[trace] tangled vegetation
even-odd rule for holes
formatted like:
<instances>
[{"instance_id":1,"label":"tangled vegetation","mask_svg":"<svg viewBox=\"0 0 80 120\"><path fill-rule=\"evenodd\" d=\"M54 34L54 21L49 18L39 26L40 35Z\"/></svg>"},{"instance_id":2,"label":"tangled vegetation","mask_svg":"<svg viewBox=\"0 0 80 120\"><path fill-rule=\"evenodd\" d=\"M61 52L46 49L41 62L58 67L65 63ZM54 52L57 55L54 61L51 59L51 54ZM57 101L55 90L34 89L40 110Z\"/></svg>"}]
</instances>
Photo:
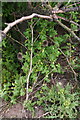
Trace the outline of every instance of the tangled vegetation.
<instances>
[{"instance_id":1,"label":"tangled vegetation","mask_svg":"<svg viewBox=\"0 0 80 120\"><path fill-rule=\"evenodd\" d=\"M24 108L24 109L28 110L32 112L32 117L35 117L35 107L40 107L44 110L44 114L38 117L51 118L79 118L79 108L80 110L79 103L80 99L79 96L80 88L79 87L80 78L80 32L79 34L80 28L80 20L79 22L80 17L79 10L80 12L80 7L78 2L68 3L63 2L63 3L50 2L46 3L33 3L29 2L25 3L17 3L2 3L2 30L3 35L2 48L2 79L1 86L0 95L4 100L9 101L13 104L16 104L21 98ZM30 16L32 13L33 17L28 20L20 22L21 23L9 28L9 24L18 19L22 18L24 16ZM49 17L49 19L45 19L45 15ZM58 11L61 10L61 12ZM8 28L10 29L4 29ZM44 15L44 20L43 18Z\"/></svg>"}]
</instances>

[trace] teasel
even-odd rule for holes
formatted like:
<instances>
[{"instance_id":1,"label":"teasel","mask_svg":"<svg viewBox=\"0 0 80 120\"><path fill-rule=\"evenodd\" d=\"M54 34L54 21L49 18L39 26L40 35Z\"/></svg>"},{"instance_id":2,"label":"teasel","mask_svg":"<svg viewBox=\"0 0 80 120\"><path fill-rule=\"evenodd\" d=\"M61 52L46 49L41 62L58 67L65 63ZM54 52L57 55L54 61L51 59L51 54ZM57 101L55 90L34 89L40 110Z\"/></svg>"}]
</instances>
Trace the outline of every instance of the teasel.
<instances>
[{"instance_id":1,"label":"teasel","mask_svg":"<svg viewBox=\"0 0 80 120\"><path fill-rule=\"evenodd\" d=\"M43 46L48 46L48 41L46 40L43 41Z\"/></svg>"},{"instance_id":2,"label":"teasel","mask_svg":"<svg viewBox=\"0 0 80 120\"><path fill-rule=\"evenodd\" d=\"M22 53L20 51L17 55L18 60L22 60L23 58Z\"/></svg>"}]
</instances>

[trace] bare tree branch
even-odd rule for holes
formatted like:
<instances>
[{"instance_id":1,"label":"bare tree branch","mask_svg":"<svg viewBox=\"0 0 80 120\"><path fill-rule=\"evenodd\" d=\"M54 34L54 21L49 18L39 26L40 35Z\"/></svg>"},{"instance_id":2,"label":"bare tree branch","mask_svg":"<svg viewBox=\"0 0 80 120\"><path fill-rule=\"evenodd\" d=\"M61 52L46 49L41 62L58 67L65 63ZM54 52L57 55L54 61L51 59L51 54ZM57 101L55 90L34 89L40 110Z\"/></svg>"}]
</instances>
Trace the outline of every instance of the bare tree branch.
<instances>
[{"instance_id":1,"label":"bare tree branch","mask_svg":"<svg viewBox=\"0 0 80 120\"><path fill-rule=\"evenodd\" d=\"M80 11L80 6L76 7L69 8L63 9L61 9L65 12L76 11Z\"/></svg>"},{"instance_id":2,"label":"bare tree branch","mask_svg":"<svg viewBox=\"0 0 80 120\"><path fill-rule=\"evenodd\" d=\"M62 9L57 10L53 9L52 13L63 13L73 11L80 11L80 6L76 7L68 8L63 7Z\"/></svg>"},{"instance_id":3,"label":"bare tree branch","mask_svg":"<svg viewBox=\"0 0 80 120\"><path fill-rule=\"evenodd\" d=\"M78 8L74 7L75 8L68 8L65 10L59 10L61 9L57 10L53 10L52 13L54 14L49 16L43 15L42 15L34 13L32 15L26 16L14 21L15 22L9 23L4 23L8 25L7 26L2 32L1 30L1 35L4 37L6 34L11 28L19 23L20 23L26 20L32 19L33 17L37 17L41 18L48 19L52 20L55 19L55 21L65 29L75 37L73 38L76 38L80 43L80 38L77 36L76 35L72 30L59 21L58 18L63 19L78 26L80 27L80 25L76 23L73 21L69 21L66 19L56 15L55 13L65 13L63 12L67 11L75 9L73 10L79 10L80 9L80 5ZM50 11L51 11L51 10L50 9Z\"/></svg>"},{"instance_id":4,"label":"bare tree branch","mask_svg":"<svg viewBox=\"0 0 80 120\"><path fill-rule=\"evenodd\" d=\"M58 23L60 25L70 33L72 34L74 38L78 40L80 43L80 38L77 36L76 35L72 30L62 23L58 20L56 20Z\"/></svg>"},{"instance_id":5,"label":"bare tree branch","mask_svg":"<svg viewBox=\"0 0 80 120\"><path fill-rule=\"evenodd\" d=\"M79 27L80 27L80 25L77 23L71 20L69 20L63 17L57 15L57 17L63 20L71 23Z\"/></svg>"},{"instance_id":6,"label":"bare tree branch","mask_svg":"<svg viewBox=\"0 0 80 120\"><path fill-rule=\"evenodd\" d=\"M47 19L52 19L51 16L47 16L34 13L32 15L23 17L19 19L14 21L15 22L9 23L4 23L8 25L2 32L5 34L14 26L17 24L22 22L26 20L32 19L33 17L37 17Z\"/></svg>"}]
</instances>

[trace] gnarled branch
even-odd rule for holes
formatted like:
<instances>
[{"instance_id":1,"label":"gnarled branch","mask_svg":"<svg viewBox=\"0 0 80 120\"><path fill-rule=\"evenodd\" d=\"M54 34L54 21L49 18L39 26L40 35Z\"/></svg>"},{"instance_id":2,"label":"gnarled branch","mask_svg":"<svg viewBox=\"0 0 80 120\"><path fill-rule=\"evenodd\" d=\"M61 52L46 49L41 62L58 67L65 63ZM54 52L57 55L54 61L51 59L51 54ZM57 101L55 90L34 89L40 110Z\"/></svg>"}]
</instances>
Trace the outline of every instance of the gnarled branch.
<instances>
[{"instance_id":1,"label":"gnarled branch","mask_svg":"<svg viewBox=\"0 0 80 120\"><path fill-rule=\"evenodd\" d=\"M32 15L26 16L14 21L15 22L9 23L4 23L8 25L2 32L5 34L14 26L17 24L22 22L26 20L32 19L33 17L37 17L47 19L52 19L51 16L42 15L34 13Z\"/></svg>"},{"instance_id":2,"label":"gnarled branch","mask_svg":"<svg viewBox=\"0 0 80 120\"><path fill-rule=\"evenodd\" d=\"M46 15L42 15L34 13L32 15L26 16L14 21L14 22L11 23L7 23L6 22L7 26L4 30L0 32L2 37L5 37L5 36L9 30L14 26L17 24L22 22L26 20L32 19L33 17L37 17L45 19L50 19L51 20L55 19L56 22L57 20L58 24L59 24L70 33L75 37L73 38L76 38L80 43L80 38L77 36L76 35L72 30L59 21L59 20L57 19L62 17L58 16L55 14L56 12L59 13L62 11L63 12L62 10L55 10L53 13L53 15L47 16ZM70 21L70 22L76 24L72 21ZM79 26L78 23L77 25ZM79 8L80 8L80 7L79 6ZM76 9L76 8L75 7L75 9ZM65 19L64 18L64 20L65 20ZM4 35L4 36L3 36L3 35Z\"/></svg>"}]
</instances>

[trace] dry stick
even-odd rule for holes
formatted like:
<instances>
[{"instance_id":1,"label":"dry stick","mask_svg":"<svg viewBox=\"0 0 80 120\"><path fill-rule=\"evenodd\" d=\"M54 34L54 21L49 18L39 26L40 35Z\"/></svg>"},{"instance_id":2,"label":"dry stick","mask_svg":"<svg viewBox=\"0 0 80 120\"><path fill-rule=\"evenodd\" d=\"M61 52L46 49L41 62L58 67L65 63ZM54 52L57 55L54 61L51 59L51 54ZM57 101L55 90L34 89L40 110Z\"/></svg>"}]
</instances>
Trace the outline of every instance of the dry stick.
<instances>
[{"instance_id":1,"label":"dry stick","mask_svg":"<svg viewBox=\"0 0 80 120\"><path fill-rule=\"evenodd\" d=\"M32 19L33 17L37 17L47 19L52 19L52 17L50 16L42 15L34 13L32 15L26 16L14 21L15 22L10 23L6 23L4 24L8 25L2 32L5 34L14 26L17 24L22 22L26 20Z\"/></svg>"},{"instance_id":2,"label":"dry stick","mask_svg":"<svg viewBox=\"0 0 80 120\"><path fill-rule=\"evenodd\" d=\"M71 23L80 27L80 25L77 23L71 20L70 19L70 23Z\"/></svg>"},{"instance_id":3,"label":"dry stick","mask_svg":"<svg viewBox=\"0 0 80 120\"><path fill-rule=\"evenodd\" d=\"M28 40L25 36L20 30L16 24L17 30L15 27L14 29L20 33L26 40Z\"/></svg>"},{"instance_id":4,"label":"dry stick","mask_svg":"<svg viewBox=\"0 0 80 120\"><path fill-rule=\"evenodd\" d=\"M61 19L71 23L75 25L80 27L80 25L77 23L71 20L69 20L63 17L57 15L57 17Z\"/></svg>"},{"instance_id":5,"label":"dry stick","mask_svg":"<svg viewBox=\"0 0 80 120\"><path fill-rule=\"evenodd\" d=\"M32 90L33 90L38 79L40 75L40 72L39 72L37 77L32 86Z\"/></svg>"},{"instance_id":6,"label":"dry stick","mask_svg":"<svg viewBox=\"0 0 80 120\"><path fill-rule=\"evenodd\" d=\"M63 13L73 11L80 11L80 6L76 7L70 8L63 8L59 10L54 10L54 8L52 12L53 14L56 13Z\"/></svg>"},{"instance_id":7,"label":"dry stick","mask_svg":"<svg viewBox=\"0 0 80 120\"><path fill-rule=\"evenodd\" d=\"M27 81L26 90L26 102L28 99L28 95L29 97L28 91L29 83L29 79L32 72L32 62L33 50L33 28L31 24L31 31L32 35L31 48L30 61L30 67L28 75L26 81Z\"/></svg>"},{"instance_id":8,"label":"dry stick","mask_svg":"<svg viewBox=\"0 0 80 120\"><path fill-rule=\"evenodd\" d=\"M50 113L51 112L47 112L38 117L39 118L40 118Z\"/></svg>"},{"instance_id":9,"label":"dry stick","mask_svg":"<svg viewBox=\"0 0 80 120\"><path fill-rule=\"evenodd\" d=\"M76 11L80 11L80 6L77 7L69 8L64 9L63 11L65 12Z\"/></svg>"},{"instance_id":10,"label":"dry stick","mask_svg":"<svg viewBox=\"0 0 80 120\"><path fill-rule=\"evenodd\" d=\"M27 47L26 47L21 43L10 36L8 34L7 37L8 37L14 41L22 46L27 50Z\"/></svg>"},{"instance_id":11,"label":"dry stick","mask_svg":"<svg viewBox=\"0 0 80 120\"><path fill-rule=\"evenodd\" d=\"M37 87L40 83L44 81L44 80L48 75L54 71L54 69L53 69L46 75L45 76L42 80L37 83L36 83L34 87ZM29 96L34 94L39 90L40 90L42 86L38 87L38 89L30 93L29 92Z\"/></svg>"},{"instance_id":12,"label":"dry stick","mask_svg":"<svg viewBox=\"0 0 80 120\"><path fill-rule=\"evenodd\" d=\"M43 32L45 28L46 27L44 27L39 34L35 39L34 42L36 42L36 41L40 36L41 32Z\"/></svg>"},{"instance_id":13,"label":"dry stick","mask_svg":"<svg viewBox=\"0 0 80 120\"><path fill-rule=\"evenodd\" d=\"M48 75L54 71L54 69L53 69L46 75L45 76L42 80L37 83L36 83L35 87L40 84L40 83L44 81L44 80Z\"/></svg>"},{"instance_id":14,"label":"dry stick","mask_svg":"<svg viewBox=\"0 0 80 120\"><path fill-rule=\"evenodd\" d=\"M16 28L13 28L20 33L25 39L27 39L23 33L21 32L17 24L16 23ZM15 13L14 15L14 19L16 20Z\"/></svg>"},{"instance_id":15,"label":"dry stick","mask_svg":"<svg viewBox=\"0 0 80 120\"><path fill-rule=\"evenodd\" d=\"M33 24L33 29L36 25L40 20L40 17L36 22L36 23Z\"/></svg>"},{"instance_id":16,"label":"dry stick","mask_svg":"<svg viewBox=\"0 0 80 120\"><path fill-rule=\"evenodd\" d=\"M69 66L74 74L75 78L76 83L77 81L77 74L74 70L70 63L68 58L60 48L58 48L60 51L65 57L69 65Z\"/></svg>"},{"instance_id":17,"label":"dry stick","mask_svg":"<svg viewBox=\"0 0 80 120\"><path fill-rule=\"evenodd\" d=\"M67 6L67 8L76 4L80 4L80 2L77 3L77 2L73 4Z\"/></svg>"},{"instance_id":18,"label":"dry stick","mask_svg":"<svg viewBox=\"0 0 80 120\"><path fill-rule=\"evenodd\" d=\"M36 92L40 90L42 86L39 86L41 87L37 87L39 88L34 91L30 93L29 92L29 96L31 96L35 94ZM36 96L33 96L32 99L33 101L33 98Z\"/></svg>"},{"instance_id":19,"label":"dry stick","mask_svg":"<svg viewBox=\"0 0 80 120\"><path fill-rule=\"evenodd\" d=\"M62 23L57 19L56 22L60 25L70 33L74 36L74 38L78 40L80 43L80 38L77 36L76 35L72 30Z\"/></svg>"}]
</instances>

